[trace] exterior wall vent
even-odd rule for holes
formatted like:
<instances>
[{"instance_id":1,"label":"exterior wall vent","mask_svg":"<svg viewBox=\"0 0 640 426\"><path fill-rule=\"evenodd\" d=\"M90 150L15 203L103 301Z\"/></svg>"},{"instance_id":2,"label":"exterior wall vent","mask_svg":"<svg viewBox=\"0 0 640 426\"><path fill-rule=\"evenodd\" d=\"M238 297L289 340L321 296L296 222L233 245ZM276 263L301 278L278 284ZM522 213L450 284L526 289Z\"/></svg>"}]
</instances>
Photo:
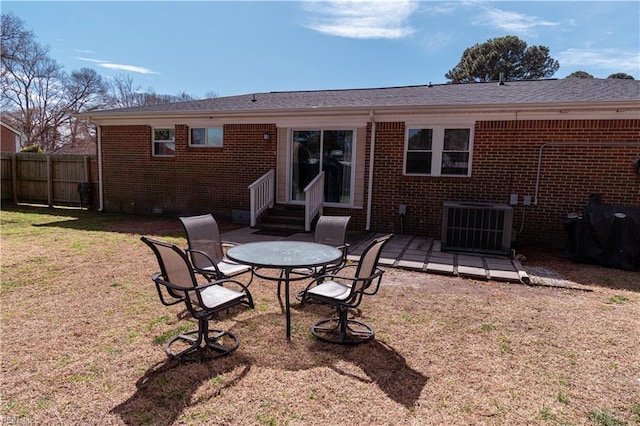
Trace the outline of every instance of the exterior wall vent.
<instances>
[{"instance_id":1,"label":"exterior wall vent","mask_svg":"<svg viewBox=\"0 0 640 426\"><path fill-rule=\"evenodd\" d=\"M498 204L463 202L444 202L441 244L442 250L463 251L509 255L511 251L511 243L513 216L513 208L505 204Z\"/></svg>"}]
</instances>

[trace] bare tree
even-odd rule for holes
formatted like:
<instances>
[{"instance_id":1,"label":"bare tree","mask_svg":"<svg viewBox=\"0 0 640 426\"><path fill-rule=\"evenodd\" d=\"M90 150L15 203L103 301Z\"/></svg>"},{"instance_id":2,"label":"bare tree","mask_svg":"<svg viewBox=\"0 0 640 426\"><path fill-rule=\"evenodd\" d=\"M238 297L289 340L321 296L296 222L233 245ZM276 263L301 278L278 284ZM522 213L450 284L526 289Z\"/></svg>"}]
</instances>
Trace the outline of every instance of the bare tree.
<instances>
[{"instance_id":1,"label":"bare tree","mask_svg":"<svg viewBox=\"0 0 640 426\"><path fill-rule=\"evenodd\" d=\"M65 80L65 92L67 108L65 112L61 117L60 126L66 129L65 135L61 135L62 144L66 147L71 149L75 152L85 152L92 151L95 146L95 134L93 126L87 126L86 120L79 120L74 117L73 113L88 111L101 108L107 106L107 86L102 78L95 70L88 68L83 68L79 71L73 71L69 77Z\"/></svg>"},{"instance_id":2,"label":"bare tree","mask_svg":"<svg viewBox=\"0 0 640 426\"><path fill-rule=\"evenodd\" d=\"M104 105L102 101L105 91L103 79L94 71L86 68L67 75L60 64L50 57L48 48L37 42L32 32L25 30L23 22L12 14L2 14L2 72L0 79L2 90L1 106L4 111L14 118L14 124L26 134L26 146L39 145L46 152L54 152L66 143L72 141L75 133L71 129L72 119L70 114Z\"/></svg>"},{"instance_id":3,"label":"bare tree","mask_svg":"<svg viewBox=\"0 0 640 426\"><path fill-rule=\"evenodd\" d=\"M173 96L175 102L176 101L177 102L190 101L195 99L195 97L183 91L180 91L178 94Z\"/></svg>"},{"instance_id":4,"label":"bare tree","mask_svg":"<svg viewBox=\"0 0 640 426\"><path fill-rule=\"evenodd\" d=\"M22 20L12 13L2 14L1 21L1 35L0 40L2 52L1 59L2 66L1 73L2 77L7 71L7 66L16 61L16 52L20 52L25 50L34 37L32 32L25 29Z\"/></svg>"},{"instance_id":5,"label":"bare tree","mask_svg":"<svg viewBox=\"0 0 640 426\"><path fill-rule=\"evenodd\" d=\"M30 41L20 45L20 50L12 52L12 61L3 61L4 71L2 77L2 105L5 110L19 113L12 116L16 119L17 126L25 133L27 145L39 145L46 151L49 146L48 139L55 136L55 130L51 126L51 118L48 114L47 109L60 102L63 89L61 82L63 78L62 67L48 56L48 50L31 39Z\"/></svg>"},{"instance_id":6,"label":"bare tree","mask_svg":"<svg viewBox=\"0 0 640 426\"><path fill-rule=\"evenodd\" d=\"M184 92L180 92L176 95L157 94L151 87L143 91L140 86L135 84L131 76L127 74L119 74L112 78L108 85L109 87L109 106L116 108L125 108L168 103L195 100L193 96Z\"/></svg>"},{"instance_id":7,"label":"bare tree","mask_svg":"<svg viewBox=\"0 0 640 426\"><path fill-rule=\"evenodd\" d=\"M139 85L135 85L131 76L127 74L118 74L109 80L108 84L109 98L110 96L109 106L113 108L125 108L139 106L137 96L141 92L141 88Z\"/></svg>"},{"instance_id":8,"label":"bare tree","mask_svg":"<svg viewBox=\"0 0 640 426\"><path fill-rule=\"evenodd\" d=\"M11 117L11 124L25 133L27 139L23 147L36 145L46 152L52 152L69 147L74 149L81 147L85 153L95 142L94 129L86 123L77 121L73 114L90 110L106 108L123 108L192 100L196 98L184 92L174 95L157 94L151 88L143 92L128 74L117 75L108 84L94 69L86 68L66 74L61 65L49 56L49 48L37 42L32 31L25 29L24 21L10 13L1 16L2 37L0 47L2 51L1 62L0 86L2 90L0 104L4 117Z\"/></svg>"}]
</instances>

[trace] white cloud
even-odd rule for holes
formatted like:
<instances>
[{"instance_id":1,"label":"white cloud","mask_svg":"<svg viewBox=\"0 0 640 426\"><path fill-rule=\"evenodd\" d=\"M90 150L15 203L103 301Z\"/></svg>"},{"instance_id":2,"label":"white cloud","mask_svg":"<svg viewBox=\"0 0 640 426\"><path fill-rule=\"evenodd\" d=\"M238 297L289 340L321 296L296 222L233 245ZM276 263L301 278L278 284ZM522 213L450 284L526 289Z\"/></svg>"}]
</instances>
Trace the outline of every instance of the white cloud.
<instances>
[{"instance_id":1,"label":"white cloud","mask_svg":"<svg viewBox=\"0 0 640 426\"><path fill-rule=\"evenodd\" d=\"M596 68L606 70L613 72L623 72L634 75L639 75L640 69L640 53L635 51L611 48L597 49L586 49L570 48L555 55L557 59L563 67L589 68Z\"/></svg>"},{"instance_id":2,"label":"white cloud","mask_svg":"<svg viewBox=\"0 0 640 426\"><path fill-rule=\"evenodd\" d=\"M94 59L83 57L77 57L76 59L87 62L98 63L103 63L108 62L102 60Z\"/></svg>"},{"instance_id":3,"label":"white cloud","mask_svg":"<svg viewBox=\"0 0 640 426\"><path fill-rule=\"evenodd\" d=\"M147 68L133 65L119 64L113 63L108 61L88 58L82 57L78 57L77 59L88 62L96 63L99 66L104 68L120 70L133 72L143 74L161 74Z\"/></svg>"},{"instance_id":4,"label":"white cloud","mask_svg":"<svg viewBox=\"0 0 640 426\"><path fill-rule=\"evenodd\" d=\"M431 53L438 52L449 49L449 47L456 39L456 34L449 32L435 32L423 36L420 43L421 48L426 52Z\"/></svg>"},{"instance_id":5,"label":"white cloud","mask_svg":"<svg viewBox=\"0 0 640 426\"><path fill-rule=\"evenodd\" d=\"M121 64L109 63L98 64L102 67L111 69L115 69L133 72L144 74L160 74L157 72L155 72L147 68L137 66Z\"/></svg>"},{"instance_id":6,"label":"white cloud","mask_svg":"<svg viewBox=\"0 0 640 426\"><path fill-rule=\"evenodd\" d=\"M334 35L342 37L364 39L374 38L381 39L398 39L412 35L415 31L407 22L408 18L419 7L416 2L406 0L389 2L369 1L333 0L320 2L304 2L303 7L314 15L306 27L325 34Z\"/></svg>"},{"instance_id":7,"label":"white cloud","mask_svg":"<svg viewBox=\"0 0 640 426\"><path fill-rule=\"evenodd\" d=\"M430 14L450 14L455 12L460 9L461 4L449 2L447 3L439 3L441 2L433 3L429 3L427 2L423 9Z\"/></svg>"},{"instance_id":8,"label":"white cloud","mask_svg":"<svg viewBox=\"0 0 640 426\"><path fill-rule=\"evenodd\" d=\"M560 26L559 22L546 21L533 16L517 12L511 12L495 8L485 7L481 16L477 18L473 24L486 25L501 29L513 34L530 34L538 27Z\"/></svg>"}]
</instances>

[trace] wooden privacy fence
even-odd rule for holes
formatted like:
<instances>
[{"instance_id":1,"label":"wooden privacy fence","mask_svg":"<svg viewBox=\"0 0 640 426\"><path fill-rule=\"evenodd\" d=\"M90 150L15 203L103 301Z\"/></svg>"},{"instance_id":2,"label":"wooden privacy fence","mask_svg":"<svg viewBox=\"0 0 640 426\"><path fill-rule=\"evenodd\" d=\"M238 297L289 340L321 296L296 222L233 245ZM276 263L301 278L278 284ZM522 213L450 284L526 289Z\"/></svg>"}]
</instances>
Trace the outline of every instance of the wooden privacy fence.
<instances>
[{"instance_id":1,"label":"wooden privacy fence","mask_svg":"<svg viewBox=\"0 0 640 426\"><path fill-rule=\"evenodd\" d=\"M0 153L1 169L0 175L2 200L12 200L16 203L32 203L65 206L82 206L89 207L93 202L97 189L97 164L96 155L65 154L14 153Z\"/></svg>"}]
</instances>

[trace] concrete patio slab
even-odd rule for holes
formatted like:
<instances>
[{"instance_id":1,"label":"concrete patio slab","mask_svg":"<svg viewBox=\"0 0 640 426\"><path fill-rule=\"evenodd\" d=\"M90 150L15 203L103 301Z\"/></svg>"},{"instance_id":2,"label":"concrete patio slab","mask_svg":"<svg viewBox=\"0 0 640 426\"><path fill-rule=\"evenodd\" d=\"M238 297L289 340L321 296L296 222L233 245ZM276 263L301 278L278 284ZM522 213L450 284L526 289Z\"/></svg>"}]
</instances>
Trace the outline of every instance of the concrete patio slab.
<instances>
[{"instance_id":1,"label":"concrete patio slab","mask_svg":"<svg viewBox=\"0 0 640 426\"><path fill-rule=\"evenodd\" d=\"M485 280L489 279L488 273L487 273L486 269L482 268L474 267L462 266L458 266L457 271L459 276L465 276L473 278Z\"/></svg>"},{"instance_id":2,"label":"concrete patio slab","mask_svg":"<svg viewBox=\"0 0 640 426\"><path fill-rule=\"evenodd\" d=\"M400 268L415 270L421 271L424 267L424 262L422 261L416 261L404 260L405 259L398 261L396 266Z\"/></svg>"},{"instance_id":3,"label":"concrete patio slab","mask_svg":"<svg viewBox=\"0 0 640 426\"><path fill-rule=\"evenodd\" d=\"M429 272L439 274L455 275L455 269L453 264L438 263L428 262L426 267L426 271Z\"/></svg>"},{"instance_id":4,"label":"concrete patio slab","mask_svg":"<svg viewBox=\"0 0 640 426\"><path fill-rule=\"evenodd\" d=\"M476 279L505 281L519 283L529 283L529 278L519 262L510 258L470 253L442 252L440 241L425 237L396 234L390 242L385 246L381 255L380 264L386 267L402 268L420 272L468 277ZM246 227L227 232L222 234L222 240L243 243L258 241L281 240L289 239L299 241L313 241L313 233L297 233L287 236L257 234L257 229ZM346 237L349 245L347 258L351 261L358 261L363 251L372 240L386 234L365 232L353 233L349 232Z\"/></svg>"}]
</instances>

